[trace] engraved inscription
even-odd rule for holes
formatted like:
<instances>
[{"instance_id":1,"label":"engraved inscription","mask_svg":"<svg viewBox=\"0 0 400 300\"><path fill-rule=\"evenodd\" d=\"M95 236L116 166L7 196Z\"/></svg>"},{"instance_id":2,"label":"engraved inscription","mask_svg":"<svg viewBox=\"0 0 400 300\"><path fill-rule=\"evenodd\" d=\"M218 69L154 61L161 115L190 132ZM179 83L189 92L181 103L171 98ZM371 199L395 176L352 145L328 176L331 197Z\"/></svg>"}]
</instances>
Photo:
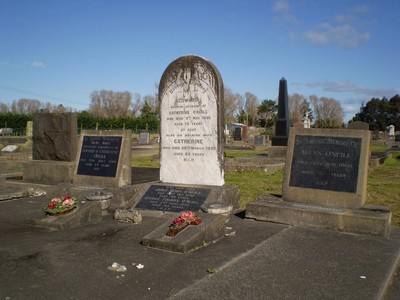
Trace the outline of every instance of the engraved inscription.
<instances>
[{"instance_id":1,"label":"engraved inscription","mask_svg":"<svg viewBox=\"0 0 400 300\"><path fill-rule=\"evenodd\" d=\"M300 135L296 135L295 140L289 186L298 187L354 193L357 191L358 170L360 157L361 145L361 138L331 137Z\"/></svg>"}]
</instances>

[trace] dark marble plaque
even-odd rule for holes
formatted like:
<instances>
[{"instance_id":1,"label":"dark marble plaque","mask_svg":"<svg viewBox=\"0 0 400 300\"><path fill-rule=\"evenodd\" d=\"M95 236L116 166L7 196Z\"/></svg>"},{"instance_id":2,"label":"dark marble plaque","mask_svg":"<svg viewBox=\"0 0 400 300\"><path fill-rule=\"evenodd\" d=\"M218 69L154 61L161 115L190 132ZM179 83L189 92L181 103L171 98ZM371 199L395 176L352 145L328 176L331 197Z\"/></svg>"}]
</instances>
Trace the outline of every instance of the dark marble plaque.
<instances>
[{"instance_id":1,"label":"dark marble plaque","mask_svg":"<svg viewBox=\"0 0 400 300\"><path fill-rule=\"evenodd\" d=\"M323 136L301 135L297 135L295 139L290 178L289 186L342 192L355 193L357 189L358 174L361 146L361 138Z\"/></svg>"},{"instance_id":2,"label":"dark marble plaque","mask_svg":"<svg viewBox=\"0 0 400 300\"><path fill-rule=\"evenodd\" d=\"M107 177L115 177L117 169L122 140L122 136L84 136L83 138L77 172L78 175L98 176Z\"/></svg>"},{"instance_id":3,"label":"dark marble plaque","mask_svg":"<svg viewBox=\"0 0 400 300\"><path fill-rule=\"evenodd\" d=\"M140 209L164 211L176 212L187 211L198 211L208 196L211 190L206 188L182 187L172 186L156 185L152 185L145 193L136 206L136 208Z\"/></svg>"}]
</instances>

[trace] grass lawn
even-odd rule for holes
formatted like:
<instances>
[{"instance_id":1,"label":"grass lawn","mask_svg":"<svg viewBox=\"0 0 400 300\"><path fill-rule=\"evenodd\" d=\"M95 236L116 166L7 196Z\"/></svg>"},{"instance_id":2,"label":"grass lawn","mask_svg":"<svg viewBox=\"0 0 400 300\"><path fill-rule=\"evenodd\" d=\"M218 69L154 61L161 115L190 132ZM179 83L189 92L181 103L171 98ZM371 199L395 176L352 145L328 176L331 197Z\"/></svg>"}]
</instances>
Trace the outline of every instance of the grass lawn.
<instances>
[{"instance_id":1,"label":"grass lawn","mask_svg":"<svg viewBox=\"0 0 400 300\"><path fill-rule=\"evenodd\" d=\"M366 204L385 205L390 207L392 211L392 224L400 226L400 153L393 153L391 158L387 159L384 164L369 171ZM282 193L283 170L279 170L269 174L255 171L229 172L225 174L225 184L239 186L240 190L240 194L241 208L245 208L247 203L255 199L256 197L267 193L281 195ZM159 167L159 162L152 161L152 157L139 157L133 160L133 166L138 167ZM226 157L237 157L247 155L254 155L264 153L266 151L242 150L226 150Z\"/></svg>"}]
</instances>

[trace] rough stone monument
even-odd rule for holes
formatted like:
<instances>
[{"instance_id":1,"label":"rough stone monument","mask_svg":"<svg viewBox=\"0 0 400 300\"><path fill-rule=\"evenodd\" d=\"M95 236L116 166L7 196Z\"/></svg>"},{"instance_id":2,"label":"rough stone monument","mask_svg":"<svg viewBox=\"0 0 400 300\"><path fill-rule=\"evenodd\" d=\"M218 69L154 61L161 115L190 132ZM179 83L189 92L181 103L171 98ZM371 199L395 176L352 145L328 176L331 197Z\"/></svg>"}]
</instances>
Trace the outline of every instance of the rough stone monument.
<instances>
[{"instance_id":1,"label":"rough stone monument","mask_svg":"<svg viewBox=\"0 0 400 300\"><path fill-rule=\"evenodd\" d=\"M270 195L265 195L247 205L246 217L266 221L295 225L323 227L350 232L385 236L389 234L391 211L386 207L365 205L366 198L370 139L370 131L361 130L337 129L339 130L292 128L289 137L283 186L282 198Z\"/></svg>"},{"instance_id":2,"label":"rough stone monument","mask_svg":"<svg viewBox=\"0 0 400 300\"><path fill-rule=\"evenodd\" d=\"M185 56L176 60L169 65L162 76L159 89L161 120L161 156L160 181L167 183L190 184L220 186L224 185L224 152L223 145L224 125L223 84L221 76L213 64L198 56Z\"/></svg>"},{"instance_id":3,"label":"rough stone monument","mask_svg":"<svg viewBox=\"0 0 400 300\"><path fill-rule=\"evenodd\" d=\"M23 177L24 181L38 183L48 184L67 183L71 183L75 164L77 140L77 113L38 113L33 116L32 154L33 161L25 161L24 166Z\"/></svg>"},{"instance_id":4,"label":"rough stone monument","mask_svg":"<svg viewBox=\"0 0 400 300\"><path fill-rule=\"evenodd\" d=\"M37 113L33 115L32 156L33 160L75 161L77 141L77 113Z\"/></svg>"}]
</instances>

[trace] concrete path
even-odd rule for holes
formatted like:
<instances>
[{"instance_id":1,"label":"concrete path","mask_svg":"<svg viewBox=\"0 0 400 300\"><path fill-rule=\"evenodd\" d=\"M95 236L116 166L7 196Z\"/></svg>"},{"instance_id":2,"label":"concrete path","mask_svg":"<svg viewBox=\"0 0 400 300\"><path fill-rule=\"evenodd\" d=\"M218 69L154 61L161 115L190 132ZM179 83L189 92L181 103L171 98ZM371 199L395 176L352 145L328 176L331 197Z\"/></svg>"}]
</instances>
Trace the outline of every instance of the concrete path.
<instances>
[{"instance_id":1,"label":"concrete path","mask_svg":"<svg viewBox=\"0 0 400 300\"><path fill-rule=\"evenodd\" d=\"M344 234L326 230L296 227L244 219L240 216L233 216L227 225L237 232L234 236L223 238L215 243L186 254L169 252L145 247L140 244L143 237L166 221L166 216L157 218L144 217L142 224L118 223L109 214L98 224L58 232L30 225L31 220L43 216L42 208L49 200L42 196L0 202L0 299L214 299L399 299L400 292L399 279L395 269L400 253L400 228L393 228L389 239L359 235ZM118 272L108 269L115 262L126 267L126 272ZM137 268L138 263L144 265L142 269Z\"/></svg>"}]
</instances>

